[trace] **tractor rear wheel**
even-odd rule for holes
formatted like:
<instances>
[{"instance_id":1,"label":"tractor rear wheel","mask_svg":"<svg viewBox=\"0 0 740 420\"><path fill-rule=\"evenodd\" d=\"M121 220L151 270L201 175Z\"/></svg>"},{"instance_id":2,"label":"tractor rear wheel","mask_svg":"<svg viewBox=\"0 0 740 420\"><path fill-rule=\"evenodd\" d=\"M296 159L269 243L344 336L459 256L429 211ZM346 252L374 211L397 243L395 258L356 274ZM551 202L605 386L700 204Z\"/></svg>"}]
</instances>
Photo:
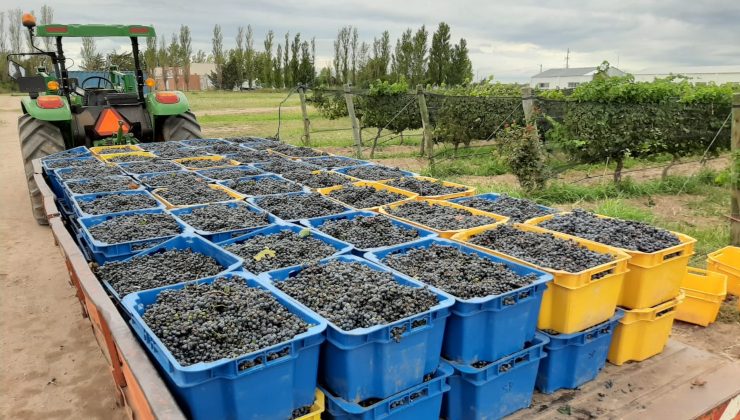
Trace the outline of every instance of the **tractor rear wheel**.
<instances>
[{"instance_id":1,"label":"tractor rear wheel","mask_svg":"<svg viewBox=\"0 0 740 420\"><path fill-rule=\"evenodd\" d=\"M189 111L182 114L170 116L165 119L162 128L162 136L164 141L177 141L191 139L197 139L202 138L202 135L200 127L193 113Z\"/></svg>"},{"instance_id":2,"label":"tractor rear wheel","mask_svg":"<svg viewBox=\"0 0 740 420\"><path fill-rule=\"evenodd\" d=\"M18 118L18 127L21 150L29 193L33 214L39 224L44 225L48 224L41 194L39 189L34 179L34 171L32 161L35 159L42 158L51 154L60 152L65 150L65 145L63 136L59 128L49 122L36 119L27 114Z\"/></svg>"}]
</instances>

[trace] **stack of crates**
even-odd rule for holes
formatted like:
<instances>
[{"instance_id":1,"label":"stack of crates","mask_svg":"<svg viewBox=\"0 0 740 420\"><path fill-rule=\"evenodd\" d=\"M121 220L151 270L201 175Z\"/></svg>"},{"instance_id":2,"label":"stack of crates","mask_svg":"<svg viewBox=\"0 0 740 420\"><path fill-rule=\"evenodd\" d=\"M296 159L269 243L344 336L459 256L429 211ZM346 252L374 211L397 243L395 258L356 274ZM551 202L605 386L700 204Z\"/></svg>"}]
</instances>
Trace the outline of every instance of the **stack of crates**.
<instances>
[{"instance_id":1,"label":"stack of crates","mask_svg":"<svg viewBox=\"0 0 740 420\"><path fill-rule=\"evenodd\" d=\"M542 393L550 393L563 388L573 389L595 378L604 366L615 327L624 314L616 308L627 269L628 255L615 248L526 224L512 224L511 227L524 232L552 235L559 239L572 241L594 252L611 255L610 262L575 273L544 267L539 267L532 263L498 251L470 244L477 248L519 263L538 268L552 275L553 279L544 293L538 319L537 326L545 340L543 349L547 356L540 364L536 377L536 388ZM494 228L483 227L469 230L454 236L454 240L468 243L472 237Z\"/></svg>"},{"instance_id":2,"label":"stack of crates","mask_svg":"<svg viewBox=\"0 0 740 420\"><path fill-rule=\"evenodd\" d=\"M414 249L422 249L437 245L455 248L462 252L503 264L520 276L535 275L538 279L527 285L501 294L467 299L456 298L447 323L441 357L454 369L449 379L450 388L443 401L442 416L448 420L497 418L505 416L530 405L539 364L545 355L543 348L549 339L536 332L537 317L544 292L553 276L539 270L444 238L428 238L405 244L388 247L365 254L365 258L381 264L384 258L392 254L402 254Z\"/></svg>"},{"instance_id":3,"label":"stack of crates","mask_svg":"<svg viewBox=\"0 0 740 420\"><path fill-rule=\"evenodd\" d=\"M608 359L612 364L621 365L628 361L641 361L662 352L669 337L678 306L683 300L681 289L681 283L686 273L688 261L694 252L695 239L679 233L673 232L680 241L678 245L650 253L624 249L618 251L628 254L627 268L617 303L623 310L623 315L616 325L608 354ZM550 215L528 220L526 224L535 226L554 217ZM576 239L575 235L563 235L569 238Z\"/></svg>"}]
</instances>

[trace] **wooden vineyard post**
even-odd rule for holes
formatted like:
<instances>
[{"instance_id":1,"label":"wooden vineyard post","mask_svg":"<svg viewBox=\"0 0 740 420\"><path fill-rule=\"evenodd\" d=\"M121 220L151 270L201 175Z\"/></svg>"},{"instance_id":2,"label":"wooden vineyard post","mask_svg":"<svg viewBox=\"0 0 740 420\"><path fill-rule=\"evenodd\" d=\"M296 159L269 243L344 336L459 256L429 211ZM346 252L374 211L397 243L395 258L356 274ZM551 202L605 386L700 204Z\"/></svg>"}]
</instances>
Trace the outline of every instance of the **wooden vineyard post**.
<instances>
[{"instance_id":1,"label":"wooden vineyard post","mask_svg":"<svg viewBox=\"0 0 740 420\"><path fill-rule=\"evenodd\" d=\"M521 89L522 97L522 106L526 122L528 123L533 120L534 116L534 90L530 87L524 87Z\"/></svg>"},{"instance_id":2,"label":"wooden vineyard post","mask_svg":"<svg viewBox=\"0 0 740 420\"><path fill-rule=\"evenodd\" d=\"M433 159L433 140L427 105L422 85L418 84L417 87L417 100L420 111L423 129L423 149L429 160L430 169L432 169L434 164Z\"/></svg>"},{"instance_id":3,"label":"wooden vineyard post","mask_svg":"<svg viewBox=\"0 0 740 420\"><path fill-rule=\"evenodd\" d=\"M732 111L731 140L731 158L732 162L731 167L731 188L732 192L731 199L731 217L730 221L731 241L731 245L736 246L740 246L740 93L733 94Z\"/></svg>"},{"instance_id":4,"label":"wooden vineyard post","mask_svg":"<svg viewBox=\"0 0 740 420\"><path fill-rule=\"evenodd\" d=\"M361 135L359 127L359 123L356 117L355 112L352 93L349 84L344 84L344 94L349 117L352 125L353 134L356 150L356 157L360 160L362 157L362 150Z\"/></svg>"},{"instance_id":5,"label":"wooden vineyard post","mask_svg":"<svg viewBox=\"0 0 740 420\"><path fill-rule=\"evenodd\" d=\"M302 142L304 146L310 147L311 143L310 136L310 121L308 117L306 101L305 93L306 89L304 85L299 85L298 91L300 99L302 116L303 120L304 133Z\"/></svg>"}]
</instances>

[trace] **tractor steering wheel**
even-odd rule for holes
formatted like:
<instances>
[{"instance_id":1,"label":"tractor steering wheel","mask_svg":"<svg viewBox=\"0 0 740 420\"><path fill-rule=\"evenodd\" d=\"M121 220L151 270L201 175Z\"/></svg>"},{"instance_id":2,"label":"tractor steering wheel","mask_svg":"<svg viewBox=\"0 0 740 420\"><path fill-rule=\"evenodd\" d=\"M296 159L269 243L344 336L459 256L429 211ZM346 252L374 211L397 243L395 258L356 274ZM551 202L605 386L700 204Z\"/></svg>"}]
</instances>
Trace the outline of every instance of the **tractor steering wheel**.
<instances>
[{"instance_id":1,"label":"tractor steering wheel","mask_svg":"<svg viewBox=\"0 0 740 420\"><path fill-rule=\"evenodd\" d=\"M115 86L112 81L104 77L100 76L91 76L85 79L84 79L80 85L84 90L85 86L85 83L90 80L94 79L98 79L98 84L97 88L100 88L100 82L101 80L105 82L110 85L112 89L115 89Z\"/></svg>"}]
</instances>

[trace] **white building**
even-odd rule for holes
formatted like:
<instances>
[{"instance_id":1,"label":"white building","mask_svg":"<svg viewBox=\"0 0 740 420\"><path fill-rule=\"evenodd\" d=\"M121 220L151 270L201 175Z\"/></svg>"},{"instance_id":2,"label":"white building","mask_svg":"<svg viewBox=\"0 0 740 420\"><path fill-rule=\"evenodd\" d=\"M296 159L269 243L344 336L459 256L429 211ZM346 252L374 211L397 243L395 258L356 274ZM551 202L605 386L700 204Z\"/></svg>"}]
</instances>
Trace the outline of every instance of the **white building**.
<instances>
[{"instance_id":1,"label":"white building","mask_svg":"<svg viewBox=\"0 0 740 420\"><path fill-rule=\"evenodd\" d=\"M578 68L563 68L549 69L531 77L530 83L530 87L545 90L574 88L583 83L592 81L598 69L597 67L582 67ZM611 66L607 72L609 76L624 76L625 72Z\"/></svg>"},{"instance_id":2,"label":"white building","mask_svg":"<svg viewBox=\"0 0 740 420\"><path fill-rule=\"evenodd\" d=\"M644 69L634 74L635 80L641 82L649 82L653 81L657 78L664 78L673 75L679 75L688 77L690 83L701 84L714 83L719 85L726 83L740 83L740 65L725 65L723 66L701 66L683 67L661 68L650 68Z\"/></svg>"}]
</instances>

